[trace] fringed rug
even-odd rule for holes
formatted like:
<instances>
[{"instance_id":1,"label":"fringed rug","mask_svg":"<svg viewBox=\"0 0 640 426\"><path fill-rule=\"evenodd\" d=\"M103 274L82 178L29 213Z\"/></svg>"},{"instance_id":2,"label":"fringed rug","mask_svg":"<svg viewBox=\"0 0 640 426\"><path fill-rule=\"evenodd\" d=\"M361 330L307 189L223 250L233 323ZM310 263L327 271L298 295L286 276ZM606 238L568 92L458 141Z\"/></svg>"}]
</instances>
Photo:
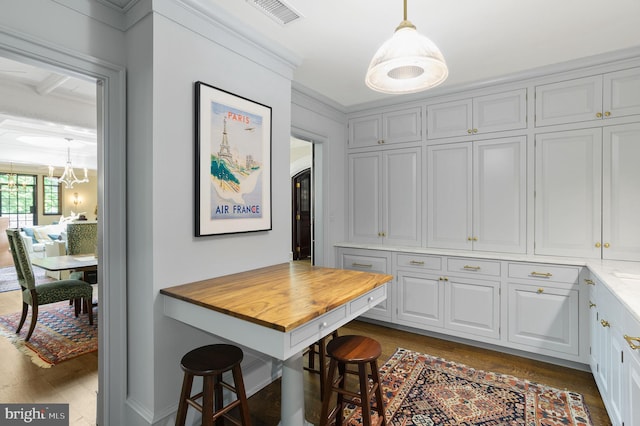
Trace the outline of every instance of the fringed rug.
<instances>
[{"instance_id":1,"label":"fringed rug","mask_svg":"<svg viewBox=\"0 0 640 426\"><path fill-rule=\"evenodd\" d=\"M33 362L38 365L46 368L85 354L97 351L98 347L98 312L97 307L93 307L94 325L89 325L88 315L81 313L76 319L73 308L68 302L62 302L40 306L37 323L29 342L24 341L30 325L31 309L19 335L15 333L21 316L21 312L0 316L0 335L10 339L17 349L30 356Z\"/></svg>"},{"instance_id":2,"label":"fringed rug","mask_svg":"<svg viewBox=\"0 0 640 426\"><path fill-rule=\"evenodd\" d=\"M591 420L581 394L556 389L511 376L477 370L461 364L400 348L380 369L387 424L398 426L418 425L422 426L469 425L497 426L501 425L536 426L592 426ZM345 410L351 426L362 424L360 409L353 406Z\"/></svg>"}]
</instances>

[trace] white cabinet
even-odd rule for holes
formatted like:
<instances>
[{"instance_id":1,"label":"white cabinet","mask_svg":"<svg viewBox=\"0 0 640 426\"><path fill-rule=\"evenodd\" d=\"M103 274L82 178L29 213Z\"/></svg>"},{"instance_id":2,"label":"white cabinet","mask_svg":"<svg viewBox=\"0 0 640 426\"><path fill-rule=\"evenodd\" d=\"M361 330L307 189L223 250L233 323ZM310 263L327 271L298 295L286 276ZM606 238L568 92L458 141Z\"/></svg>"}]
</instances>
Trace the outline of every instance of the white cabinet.
<instances>
[{"instance_id":1,"label":"white cabinet","mask_svg":"<svg viewBox=\"0 0 640 426\"><path fill-rule=\"evenodd\" d=\"M483 261L470 259L446 259L443 272L435 269L441 265L434 256L425 261L424 256L411 256L411 264L406 261L408 254L398 255L397 290L397 310L393 322L418 328L443 332L487 341L500 339L500 262ZM497 271L497 278L493 280L476 278L484 265L486 271ZM495 275L491 272L486 275Z\"/></svg>"},{"instance_id":2,"label":"white cabinet","mask_svg":"<svg viewBox=\"0 0 640 426\"><path fill-rule=\"evenodd\" d=\"M357 270L361 271L387 274L391 274L391 257L389 253L384 251L376 251L353 249L338 249L338 267L344 269ZM390 322L392 315L391 308L393 304L393 281L387 284L387 299L379 304L373 307L360 316Z\"/></svg>"},{"instance_id":3,"label":"white cabinet","mask_svg":"<svg viewBox=\"0 0 640 426\"><path fill-rule=\"evenodd\" d=\"M349 241L359 242L393 244L408 246L420 246L422 242L422 202L421 147L349 154Z\"/></svg>"},{"instance_id":4,"label":"white cabinet","mask_svg":"<svg viewBox=\"0 0 640 426\"><path fill-rule=\"evenodd\" d=\"M526 251L526 137L516 137L492 140L428 146L427 151L427 247L445 248L522 253Z\"/></svg>"},{"instance_id":5,"label":"white cabinet","mask_svg":"<svg viewBox=\"0 0 640 426\"><path fill-rule=\"evenodd\" d=\"M408 142L419 142L422 138L422 107L415 107L406 109L359 117L350 119L348 124L349 128L349 133L348 148L358 148Z\"/></svg>"},{"instance_id":6,"label":"white cabinet","mask_svg":"<svg viewBox=\"0 0 640 426\"><path fill-rule=\"evenodd\" d=\"M640 260L640 225L635 214L640 208L640 169L637 165L640 161L640 123L629 124L582 130L540 134L536 136L535 231L535 254L568 256L622 260Z\"/></svg>"},{"instance_id":7,"label":"white cabinet","mask_svg":"<svg viewBox=\"0 0 640 426\"><path fill-rule=\"evenodd\" d=\"M536 86L536 113L535 126L543 126L608 119L630 115L640 114L640 67L605 74Z\"/></svg>"},{"instance_id":8,"label":"white cabinet","mask_svg":"<svg viewBox=\"0 0 640 426\"><path fill-rule=\"evenodd\" d=\"M508 273L509 277L508 288L508 342L526 346L540 353L553 354L566 354L578 357L580 353L579 300L578 276L581 268L555 265L520 263L510 263Z\"/></svg>"},{"instance_id":9,"label":"white cabinet","mask_svg":"<svg viewBox=\"0 0 640 426\"><path fill-rule=\"evenodd\" d=\"M468 99L431 105L427 106L427 139L434 139L458 136L463 136L510 130L523 129L527 127L526 114L526 88L508 92L476 97Z\"/></svg>"},{"instance_id":10,"label":"white cabinet","mask_svg":"<svg viewBox=\"0 0 640 426\"><path fill-rule=\"evenodd\" d=\"M625 380L622 396L623 400L622 404L623 408L622 414L625 426L640 426L640 399L640 321L626 310L622 330L624 342L624 359L623 376Z\"/></svg>"}]
</instances>

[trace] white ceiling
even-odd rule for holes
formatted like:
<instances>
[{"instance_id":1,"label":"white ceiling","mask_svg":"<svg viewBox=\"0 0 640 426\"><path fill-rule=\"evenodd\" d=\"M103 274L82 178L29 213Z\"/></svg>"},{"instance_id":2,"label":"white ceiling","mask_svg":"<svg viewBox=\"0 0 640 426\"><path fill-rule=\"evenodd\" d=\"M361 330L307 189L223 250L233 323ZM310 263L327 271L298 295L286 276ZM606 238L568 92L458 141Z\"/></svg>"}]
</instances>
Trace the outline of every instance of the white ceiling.
<instances>
[{"instance_id":1,"label":"white ceiling","mask_svg":"<svg viewBox=\"0 0 640 426\"><path fill-rule=\"evenodd\" d=\"M449 67L449 78L444 84L425 95L483 81L489 81L527 70L619 50L640 47L640 0L493 0L489 1L467 0L446 1L408 0L408 20L415 24L419 32L430 38L439 46ZM278 24L250 4L249 0L184 0L210 8L249 29L250 34L268 45L275 44L299 58L300 64L294 73L294 82L318 93L346 109L352 109L363 103L393 98L370 90L364 85L364 76L370 60L376 50L393 32L402 19L403 0L283 0L303 17L286 25ZM66 138L73 138L71 157L74 167L96 168L95 111L95 82L69 77L65 71L31 66L0 57L0 163L34 163L62 167L66 161ZM138 0L94 0L124 11L128 9Z\"/></svg>"},{"instance_id":2,"label":"white ceiling","mask_svg":"<svg viewBox=\"0 0 640 426\"><path fill-rule=\"evenodd\" d=\"M440 89L481 81L491 80L522 71L640 45L640 0L449 0L407 0L408 17L420 33L431 39L441 49L449 68L449 77ZM281 0L304 16L282 27L245 0L191 0L216 5L254 29L255 34L283 45L303 60L293 75L295 81L346 107L390 97L372 91L365 86L364 77L370 61L378 47L391 36L403 17L403 0Z\"/></svg>"}]
</instances>

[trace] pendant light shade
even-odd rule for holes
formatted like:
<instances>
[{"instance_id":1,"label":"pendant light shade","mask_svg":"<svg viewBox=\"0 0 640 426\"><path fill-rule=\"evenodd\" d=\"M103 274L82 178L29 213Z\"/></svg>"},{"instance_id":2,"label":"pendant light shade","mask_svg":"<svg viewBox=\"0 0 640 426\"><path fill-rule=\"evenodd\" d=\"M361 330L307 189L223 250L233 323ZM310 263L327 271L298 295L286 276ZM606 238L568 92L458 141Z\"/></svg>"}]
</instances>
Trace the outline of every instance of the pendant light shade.
<instances>
[{"instance_id":1,"label":"pendant light shade","mask_svg":"<svg viewBox=\"0 0 640 426\"><path fill-rule=\"evenodd\" d=\"M422 91L436 86L445 81L448 75L448 69L442 54L435 44L426 37L418 33L415 26L407 20L406 0L404 0L404 19L397 28L393 36L380 47L371 61L366 75L365 82L368 87L379 92L394 94L411 93Z\"/></svg>"}]
</instances>

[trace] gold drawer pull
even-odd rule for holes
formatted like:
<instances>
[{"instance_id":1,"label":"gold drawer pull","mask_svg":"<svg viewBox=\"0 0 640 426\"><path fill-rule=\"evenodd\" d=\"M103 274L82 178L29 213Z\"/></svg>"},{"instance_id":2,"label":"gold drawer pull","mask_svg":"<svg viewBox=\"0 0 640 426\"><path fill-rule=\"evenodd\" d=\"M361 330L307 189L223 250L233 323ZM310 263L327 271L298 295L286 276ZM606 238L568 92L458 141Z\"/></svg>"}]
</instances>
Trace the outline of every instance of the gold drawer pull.
<instances>
[{"instance_id":1,"label":"gold drawer pull","mask_svg":"<svg viewBox=\"0 0 640 426\"><path fill-rule=\"evenodd\" d=\"M481 269L481 267L479 266L464 265L462 269L469 270L477 271Z\"/></svg>"},{"instance_id":2,"label":"gold drawer pull","mask_svg":"<svg viewBox=\"0 0 640 426\"><path fill-rule=\"evenodd\" d=\"M635 350L639 350L640 348L640 337L632 337L625 334L624 337L631 349ZM637 342L637 344L632 342Z\"/></svg>"},{"instance_id":3,"label":"gold drawer pull","mask_svg":"<svg viewBox=\"0 0 640 426\"><path fill-rule=\"evenodd\" d=\"M421 266L425 264L425 262L423 261L410 260L412 261L408 262L412 265L417 265Z\"/></svg>"},{"instance_id":4,"label":"gold drawer pull","mask_svg":"<svg viewBox=\"0 0 640 426\"><path fill-rule=\"evenodd\" d=\"M353 262L352 265L352 267L372 268L374 266L371 264L366 264Z\"/></svg>"},{"instance_id":5,"label":"gold drawer pull","mask_svg":"<svg viewBox=\"0 0 640 426\"><path fill-rule=\"evenodd\" d=\"M544 291L544 289L542 288L538 288L537 292L538 294L542 294Z\"/></svg>"},{"instance_id":6,"label":"gold drawer pull","mask_svg":"<svg viewBox=\"0 0 640 426\"><path fill-rule=\"evenodd\" d=\"M589 302L589 308L597 307L596 306L596 304L590 301Z\"/></svg>"},{"instance_id":7,"label":"gold drawer pull","mask_svg":"<svg viewBox=\"0 0 640 426\"><path fill-rule=\"evenodd\" d=\"M548 278L552 277L552 274L550 273L548 273L534 272L536 271L530 273L530 275L534 277L539 277Z\"/></svg>"},{"instance_id":8,"label":"gold drawer pull","mask_svg":"<svg viewBox=\"0 0 640 426\"><path fill-rule=\"evenodd\" d=\"M595 285L594 281L590 279L584 279L585 284L590 285Z\"/></svg>"},{"instance_id":9,"label":"gold drawer pull","mask_svg":"<svg viewBox=\"0 0 640 426\"><path fill-rule=\"evenodd\" d=\"M603 328L604 327L610 327L610 323L607 321L603 319L603 320L600 321L600 322Z\"/></svg>"}]
</instances>

